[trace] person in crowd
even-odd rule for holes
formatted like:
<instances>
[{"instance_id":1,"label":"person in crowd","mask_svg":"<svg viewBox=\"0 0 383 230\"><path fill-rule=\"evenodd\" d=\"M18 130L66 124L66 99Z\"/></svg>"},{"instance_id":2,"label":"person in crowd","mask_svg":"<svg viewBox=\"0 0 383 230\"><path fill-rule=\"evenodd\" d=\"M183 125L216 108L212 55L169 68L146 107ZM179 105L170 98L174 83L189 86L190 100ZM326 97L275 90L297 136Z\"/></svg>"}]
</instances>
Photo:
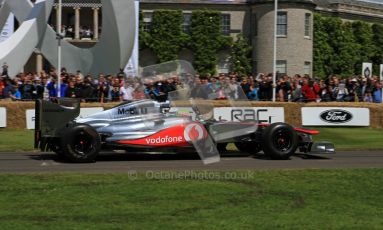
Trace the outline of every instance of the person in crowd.
<instances>
[{"instance_id":1,"label":"person in crowd","mask_svg":"<svg viewBox=\"0 0 383 230\"><path fill-rule=\"evenodd\" d=\"M5 85L3 91L3 98L5 99L9 99L11 96L13 92L14 86L17 84L11 80L12 79L6 78L5 81Z\"/></svg>"},{"instance_id":2,"label":"person in crowd","mask_svg":"<svg viewBox=\"0 0 383 230\"><path fill-rule=\"evenodd\" d=\"M316 83L307 76L306 75L303 79L302 93L305 102L313 102L317 100L320 89L317 83Z\"/></svg>"},{"instance_id":3,"label":"person in crowd","mask_svg":"<svg viewBox=\"0 0 383 230\"><path fill-rule=\"evenodd\" d=\"M122 98L120 97L122 96L120 92L120 88L122 88L118 85L120 84L114 84L110 93L111 98L111 102L120 102Z\"/></svg>"},{"instance_id":4,"label":"person in crowd","mask_svg":"<svg viewBox=\"0 0 383 230\"><path fill-rule=\"evenodd\" d=\"M4 62L2 68L2 74L0 75L8 77L8 71L9 67L7 63L8 62Z\"/></svg>"},{"instance_id":5,"label":"person in crowd","mask_svg":"<svg viewBox=\"0 0 383 230\"><path fill-rule=\"evenodd\" d=\"M199 99L208 99L208 93L204 90L204 86L202 84L200 77L196 77L195 80L194 84L191 90L191 93L190 97L192 98Z\"/></svg>"},{"instance_id":6,"label":"person in crowd","mask_svg":"<svg viewBox=\"0 0 383 230\"><path fill-rule=\"evenodd\" d=\"M335 100L334 98L334 94L332 88L332 86L324 84L325 85L321 86L320 92L320 96L321 102L331 102Z\"/></svg>"},{"instance_id":7,"label":"person in crowd","mask_svg":"<svg viewBox=\"0 0 383 230\"><path fill-rule=\"evenodd\" d=\"M176 85L173 79L174 78L168 77L167 79L161 82L161 85L159 85L159 89L160 93L161 94L163 98L159 99L162 101L166 101L167 99L167 95L171 92L176 90Z\"/></svg>"},{"instance_id":8,"label":"person in crowd","mask_svg":"<svg viewBox=\"0 0 383 230\"><path fill-rule=\"evenodd\" d=\"M126 81L124 86L120 88L120 93L122 101L133 101L134 98L133 97L134 88L133 87L133 83L129 81Z\"/></svg>"},{"instance_id":9,"label":"person in crowd","mask_svg":"<svg viewBox=\"0 0 383 230\"><path fill-rule=\"evenodd\" d=\"M11 99L15 101L23 99L22 98L22 97L21 93L19 89L20 88L22 84L21 82L17 82L16 85L11 85L13 86L13 90L11 91L10 95L9 95Z\"/></svg>"},{"instance_id":10,"label":"person in crowd","mask_svg":"<svg viewBox=\"0 0 383 230\"><path fill-rule=\"evenodd\" d=\"M210 86L212 93L218 93L221 89L221 82L217 79L219 78L213 77L210 79L211 83L211 88Z\"/></svg>"},{"instance_id":11,"label":"person in crowd","mask_svg":"<svg viewBox=\"0 0 383 230\"><path fill-rule=\"evenodd\" d=\"M335 88L333 92L334 92L334 98L335 98L337 102L342 102L346 101L347 96L348 98L349 93L346 87L345 83L339 83L339 86Z\"/></svg>"},{"instance_id":12,"label":"person in crowd","mask_svg":"<svg viewBox=\"0 0 383 230\"><path fill-rule=\"evenodd\" d=\"M34 86L30 77L27 77L24 82L19 88L19 90L21 94L21 99L24 100L32 100L34 99L33 94L35 90L35 86Z\"/></svg>"},{"instance_id":13,"label":"person in crowd","mask_svg":"<svg viewBox=\"0 0 383 230\"><path fill-rule=\"evenodd\" d=\"M270 101L272 98L273 83L272 80L272 74L268 74L267 76L261 76L261 80L259 84L259 93L258 91L259 99L262 101Z\"/></svg>"},{"instance_id":14,"label":"person in crowd","mask_svg":"<svg viewBox=\"0 0 383 230\"><path fill-rule=\"evenodd\" d=\"M4 91L6 85L4 81L4 78L2 77L0 77L0 99L4 99L5 98Z\"/></svg>"},{"instance_id":15,"label":"person in crowd","mask_svg":"<svg viewBox=\"0 0 383 230\"><path fill-rule=\"evenodd\" d=\"M141 85L139 85L135 87L133 94L133 99L136 100L141 100L146 99L146 96L144 92L144 87Z\"/></svg>"},{"instance_id":16,"label":"person in crowd","mask_svg":"<svg viewBox=\"0 0 383 230\"><path fill-rule=\"evenodd\" d=\"M303 102L304 100L304 98L302 94L302 89L303 81L301 80L297 80L292 84L291 95L291 99L289 99L293 102Z\"/></svg>"},{"instance_id":17,"label":"person in crowd","mask_svg":"<svg viewBox=\"0 0 383 230\"><path fill-rule=\"evenodd\" d=\"M371 103L373 102L373 98L372 93L370 89L367 89L365 94L364 99L363 101L366 102Z\"/></svg>"},{"instance_id":18,"label":"person in crowd","mask_svg":"<svg viewBox=\"0 0 383 230\"><path fill-rule=\"evenodd\" d=\"M257 86L255 81L252 81L250 87L250 89L247 95L249 100L256 101L258 101L259 100L258 95L258 91Z\"/></svg>"},{"instance_id":19,"label":"person in crowd","mask_svg":"<svg viewBox=\"0 0 383 230\"><path fill-rule=\"evenodd\" d=\"M102 74L100 74L99 77L98 82L99 80L97 87L97 95L98 101L102 103L107 101L107 99L109 95L109 85L106 81L105 76Z\"/></svg>"},{"instance_id":20,"label":"person in crowd","mask_svg":"<svg viewBox=\"0 0 383 230\"><path fill-rule=\"evenodd\" d=\"M75 78L71 78L69 82L68 86L65 93L65 97L70 98L80 98L80 92L78 87L76 87L76 82Z\"/></svg>"},{"instance_id":21,"label":"person in crowd","mask_svg":"<svg viewBox=\"0 0 383 230\"><path fill-rule=\"evenodd\" d=\"M157 98L159 95L159 91L153 83L148 83L145 89L145 94L148 98L153 100L157 100Z\"/></svg>"},{"instance_id":22,"label":"person in crowd","mask_svg":"<svg viewBox=\"0 0 383 230\"><path fill-rule=\"evenodd\" d=\"M251 90L250 88L251 86L249 82L248 83L248 79L249 78L246 77L242 78L242 80L240 84L241 87L243 92L244 92L244 94L248 96Z\"/></svg>"},{"instance_id":23,"label":"person in crowd","mask_svg":"<svg viewBox=\"0 0 383 230\"><path fill-rule=\"evenodd\" d=\"M284 76L280 77L277 83L277 86L276 91L278 94L279 101L282 102L288 101L290 99L288 99L291 92L291 86L290 82L289 77L288 75L282 75Z\"/></svg>"},{"instance_id":24,"label":"person in crowd","mask_svg":"<svg viewBox=\"0 0 383 230\"><path fill-rule=\"evenodd\" d=\"M41 78L37 76L35 79L34 84L36 90L35 91L34 99L43 99L45 89L45 85L43 83Z\"/></svg>"},{"instance_id":25,"label":"person in crowd","mask_svg":"<svg viewBox=\"0 0 383 230\"><path fill-rule=\"evenodd\" d=\"M81 84L80 86L81 90L81 95L82 99L86 102L94 102L95 100L95 91L94 87L92 83L89 79L90 78L85 78L85 79Z\"/></svg>"},{"instance_id":26,"label":"person in crowd","mask_svg":"<svg viewBox=\"0 0 383 230\"><path fill-rule=\"evenodd\" d=\"M382 103L382 84L378 81L376 81L374 85L373 92L372 91L373 102L376 103Z\"/></svg>"}]
</instances>

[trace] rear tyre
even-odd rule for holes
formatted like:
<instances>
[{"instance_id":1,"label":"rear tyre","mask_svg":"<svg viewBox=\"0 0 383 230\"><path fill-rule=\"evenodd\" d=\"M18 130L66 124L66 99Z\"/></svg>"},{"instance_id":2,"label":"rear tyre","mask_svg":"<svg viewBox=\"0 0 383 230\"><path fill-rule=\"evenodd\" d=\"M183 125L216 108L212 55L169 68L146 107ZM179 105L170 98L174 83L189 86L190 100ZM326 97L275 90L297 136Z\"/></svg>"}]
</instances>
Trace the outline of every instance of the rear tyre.
<instances>
[{"instance_id":1,"label":"rear tyre","mask_svg":"<svg viewBox=\"0 0 383 230\"><path fill-rule=\"evenodd\" d=\"M49 149L55 153L56 153L56 154L60 159L65 158L65 156L62 150L61 143L60 144L60 139L56 138L52 140L51 140L49 144Z\"/></svg>"},{"instance_id":2,"label":"rear tyre","mask_svg":"<svg viewBox=\"0 0 383 230\"><path fill-rule=\"evenodd\" d=\"M260 144L252 142L236 142L234 143L236 147L240 152L252 154L256 154L262 150Z\"/></svg>"},{"instance_id":3,"label":"rear tyre","mask_svg":"<svg viewBox=\"0 0 383 230\"><path fill-rule=\"evenodd\" d=\"M296 132L293 127L287 124L283 123L275 123L266 128L262 136L263 141L262 146L264 153L272 159L282 160L286 160L290 158L295 152L298 146L298 136Z\"/></svg>"},{"instance_id":4,"label":"rear tyre","mask_svg":"<svg viewBox=\"0 0 383 230\"><path fill-rule=\"evenodd\" d=\"M77 163L85 163L94 162L100 151L101 145L100 137L97 132L94 128L86 124L76 124L75 126L70 128L63 136L61 140L61 149L66 158L72 162Z\"/></svg>"}]
</instances>

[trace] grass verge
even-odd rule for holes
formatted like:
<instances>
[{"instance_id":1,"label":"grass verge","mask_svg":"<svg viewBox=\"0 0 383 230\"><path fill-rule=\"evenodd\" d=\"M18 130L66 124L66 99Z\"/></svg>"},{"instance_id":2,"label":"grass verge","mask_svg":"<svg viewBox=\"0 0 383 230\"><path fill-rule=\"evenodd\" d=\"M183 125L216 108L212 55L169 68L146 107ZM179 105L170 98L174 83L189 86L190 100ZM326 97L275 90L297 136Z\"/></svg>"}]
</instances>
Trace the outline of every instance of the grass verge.
<instances>
[{"instance_id":1,"label":"grass verge","mask_svg":"<svg viewBox=\"0 0 383 230\"><path fill-rule=\"evenodd\" d=\"M338 151L347 150L383 150L383 133L381 129L361 128L311 128L321 131L320 135L314 137L314 141L330 141L334 143L336 148ZM33 151L33 139L34 134L33 130L10 130L0 129L0 152L10 152ZM231 144L228 149L232 150L237 149Z\"/></svg>"},{"instance_id":2,"label":"grass verge","mask_svg":"<svg viewBox=\"0 0 383 230\"><path fill-rule=\"evenodd\" d=\"M0 220L3 229L40 229L44 228L55 229L281 229L380 229L383 223L382 169L369 169L355 170L301 170L241 172L232 173L194 172L187 176L183 173L139 174L138 177L126 174L91 175L87 174L69 174L53 175L49 174L33 175L0 175L0 201L2 205L0 212Z\"/></svg>"},{"instance_id":3,"label":"grass verge","mask_svg":"<svg viewBox=\"0 0 383 230\"><path fill-rule=\"evenodd\" d=\"M34 135L34 131L32 130L18 130L0 129L0 152L12 152L29 151L33 151Z\"/></svg>"},{"instance_id":4,"label":"grass verge","mask_svg":"<svg viewBox=\"0 0 383 230\"><path fill-rule=\"evenodd\" d=\"M316 129L320 131L320 135L314 137L314 141L320 141L324 140L326 141L330 141L334 143L337 150L383 150L383 134L382 129L362 128L311 128Z\"/></svg>"}]
</instances>

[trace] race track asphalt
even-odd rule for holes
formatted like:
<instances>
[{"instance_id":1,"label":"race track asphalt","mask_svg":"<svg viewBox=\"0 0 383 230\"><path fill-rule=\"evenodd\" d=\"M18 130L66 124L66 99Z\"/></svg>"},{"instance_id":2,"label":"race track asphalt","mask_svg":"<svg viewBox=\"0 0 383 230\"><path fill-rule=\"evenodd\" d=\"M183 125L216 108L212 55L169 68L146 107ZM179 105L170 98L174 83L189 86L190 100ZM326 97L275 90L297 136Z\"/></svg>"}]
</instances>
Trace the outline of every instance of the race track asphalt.
<instances>
[{"instance_id":1,"label":"race track asphalt","mask_svg":"<svg viewBox=\"0 0 383 230\"><path fill-rule=\"evenodd\" d=\"M383 168L383 151L356 151L352 152L339 152L323 157L299 155L293 156L290 160L282 161L277 161L263 158L263 155L253 156L242 155L235 152L229 153L222 157L219 163L208 165L204 165L199 159L198 155L190 153L168 154L154 154L142 153L138 154L104 153L99 156L96 163L80 164L75 164L66 162L59 160L53 153L0 153L0 173L55 173L76 172L99 173L120 173L158 171L208 170L226 171L243 170L285 169L327 169L350 168Z\"/></svg>"}]
</instances>

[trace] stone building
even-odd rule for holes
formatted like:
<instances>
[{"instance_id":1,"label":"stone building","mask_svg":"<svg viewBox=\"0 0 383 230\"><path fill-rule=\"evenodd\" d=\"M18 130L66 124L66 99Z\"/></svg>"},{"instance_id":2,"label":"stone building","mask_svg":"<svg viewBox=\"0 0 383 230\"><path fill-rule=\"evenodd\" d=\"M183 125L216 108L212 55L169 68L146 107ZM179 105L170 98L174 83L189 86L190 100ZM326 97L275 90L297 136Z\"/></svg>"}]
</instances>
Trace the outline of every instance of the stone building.
<instances>
[{"instance_id":1,"label":"stone building","mask_svg":"<svg viewBox=\"0 0 383 230\"><path fill-rule=\"evenodd\" d=\"M279 0L277 23L277 72L291 74L312 74L313 60L313 17L315 12L330 16L338 16L345 20L360 20L373 23L378 22L383 23L383 1L379 0ZM144 16L143 21L145 29L149 29L152 21L152 12L158 9L181 9L184 14L184 28L187 29L190 24L190 16L194 9L208 9L220 11L222 15L222 27L223 33L234 37L239 33L243 33L249 40L253 49L253 73L268 73L272 71L273 55L274 11L274 0L141 0L141 8ZM67 30L66 38L76 45L83 47L88 47L97 43L98 39L102 34L101 28L102 14L102 7L101 0L63 0L63 24ZM25 67L25 71L39 71L49 65L37 51ZM229 68L229 50L223 50L218 54L219 60L217 66L218 72L227 72ZM157 63L157 58L150 49L140 51L140 65L145 66ZM179 59L193 61L193 51L184 49L179 55ZM55 25L57 21L55 12L53 10L49 23Z\"/></svg>"}]
</instances>

